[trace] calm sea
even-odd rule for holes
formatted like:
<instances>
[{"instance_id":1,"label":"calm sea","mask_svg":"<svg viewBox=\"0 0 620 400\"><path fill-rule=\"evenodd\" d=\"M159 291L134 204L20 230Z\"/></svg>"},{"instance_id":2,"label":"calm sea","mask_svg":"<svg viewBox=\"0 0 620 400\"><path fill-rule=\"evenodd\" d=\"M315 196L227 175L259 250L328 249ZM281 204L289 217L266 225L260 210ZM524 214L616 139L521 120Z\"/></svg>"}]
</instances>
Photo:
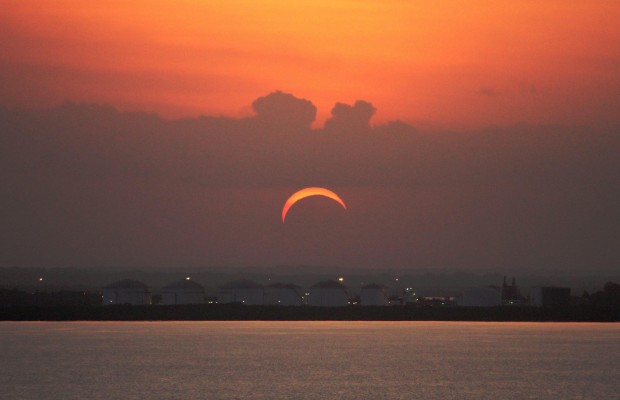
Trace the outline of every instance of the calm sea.
<instances>
[{"instance_id":1,"label":"calm sea","mask_svg":"<svg viewBox=\"0 0 620 400\"><path fill-rule=\"evenodd\" d=\"M0 322L0 399L392 399L620 399L620 324L419 322L35 322Z\"/></svg>"}]
</instances>

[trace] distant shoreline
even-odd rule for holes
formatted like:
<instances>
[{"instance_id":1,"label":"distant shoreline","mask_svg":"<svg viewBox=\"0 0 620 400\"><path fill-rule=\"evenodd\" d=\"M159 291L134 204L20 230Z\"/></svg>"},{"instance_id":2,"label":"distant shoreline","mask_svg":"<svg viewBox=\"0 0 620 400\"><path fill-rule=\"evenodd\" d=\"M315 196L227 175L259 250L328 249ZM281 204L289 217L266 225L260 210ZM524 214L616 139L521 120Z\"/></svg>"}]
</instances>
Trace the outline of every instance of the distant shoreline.
<instances>
[{"instance_id":1,"label":"distant shoreline","mask_svg":"<svg viewBox=\"0 0 620 400\"><path fill-rule=\"evenodd\" d=\"M552 308L521 306L477 307L427 307L405 306L383 307L377 306L320 307L300 306L251 306L231 304L202 305L154 306L119 305L109 306L10 306L0 307L0 321L447 321L527 322L620 322L620 309L586 306L575 306L560 308Z\"/></svg>"}]
</instances>

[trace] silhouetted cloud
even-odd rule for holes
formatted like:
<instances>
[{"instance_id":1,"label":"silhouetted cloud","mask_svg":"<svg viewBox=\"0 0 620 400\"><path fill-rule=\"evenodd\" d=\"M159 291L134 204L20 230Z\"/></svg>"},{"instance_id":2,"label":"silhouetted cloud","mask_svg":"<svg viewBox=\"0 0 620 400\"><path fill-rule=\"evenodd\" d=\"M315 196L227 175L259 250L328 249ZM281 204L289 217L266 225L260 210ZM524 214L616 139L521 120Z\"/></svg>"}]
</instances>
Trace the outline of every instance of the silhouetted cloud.
<instances>
[{"instance_id":1,"label":"silhouetted cloud","mask_svg":"<svg viewBox=\"0 0 620 400\"><path fill-rule=\"evenodd\" d=\"M370 120L376 110L371 103L361 100L357 100L353 106L341 103L337 103L331 111L332 117L326 121L325 128L328 129L350 131L370 129Z\"/></svg>"},{"instance_id":2,"label":"silhouetted cloud","mask_svg":"<svg viewBox=\"0 0 620 400\"><path fill-rule=\"evenodd\" d=\"M257 113L257 119L278 127L282 127L286 128L290 127L309 128L316 117L317 108L310 101L297 98L291 94L276 91L266 96L259 98L252 103L253 110Z\"/></svg>"},{"instance_id":3,"label":"silhouetted cloud","mask_svg":"<svg viewBox=\"0 0 620 400\"><path fill-rule=\"evenodd\" d=\"M396 135L412 135L416 133L417 129L411 125L404 122L400 120L394 120L396 121L391 121L386 124L375 127L375 131L381 132L385 134Z\"/></svg>"}]
</instances>

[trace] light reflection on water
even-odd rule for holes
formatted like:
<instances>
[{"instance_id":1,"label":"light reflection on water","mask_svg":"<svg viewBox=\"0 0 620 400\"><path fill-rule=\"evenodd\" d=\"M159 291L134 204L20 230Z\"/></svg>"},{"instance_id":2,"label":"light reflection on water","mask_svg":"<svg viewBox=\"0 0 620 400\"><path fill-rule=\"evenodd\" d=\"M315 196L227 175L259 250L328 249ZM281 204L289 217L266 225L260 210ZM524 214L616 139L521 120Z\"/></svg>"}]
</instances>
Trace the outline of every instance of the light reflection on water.
<instances>
[{"instance_id":1,"label":"light reflection on water","mask_svg":"<svg viewBox=\"0 0 620 400\"><path fill-rule=\"evenodd\" d=\"M620 324L420 322L36 322L0 322L0 399L11 399L360 399L620 399Z\"/></svg>"}]
</instances>

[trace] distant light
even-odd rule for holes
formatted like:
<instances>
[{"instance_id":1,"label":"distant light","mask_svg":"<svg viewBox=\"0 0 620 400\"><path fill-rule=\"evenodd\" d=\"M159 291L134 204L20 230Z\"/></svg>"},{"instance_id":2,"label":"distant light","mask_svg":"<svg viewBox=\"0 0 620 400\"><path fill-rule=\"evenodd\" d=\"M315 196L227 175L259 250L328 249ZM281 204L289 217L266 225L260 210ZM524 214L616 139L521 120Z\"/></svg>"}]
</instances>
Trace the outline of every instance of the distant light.
<instances>
[{"instance_id":1,"label":"distant light","mask_svg":"<svg viewBox=\"0 0 620 400\"><path fill-rule=\"evenodd\" d=\"M186 276L186 280L190 280L190 279L189 275L187 278Z\"/></svg>"},{"instance_id":2,"label":"distant light","mask_svg":"<svg viewBox=\"0 0 620 400\"><path fill-rule=\"evenodd\" d=\"M43 277L41 277L37 280L42 281L43 281Z\"/></svg>"},{"instance_id":3,"label":"distant light","mask_svg":"<svg viewBox=\"0 0 620 400\"><path fill-rule=\"evenodd\" d=\"M398 281L400 279L397 278L394 280Z\"/></svg>"},{"instance_id":4,"label":"distant light","mask_svg":"<svg viewBox=\"0 0 620 400\"><path fill-rule=\"evenodd\" d=\"M344 280L343 276L342 278L341 276L338 280L339 282L343 282Z\"/></svg>"}]
</instances>

